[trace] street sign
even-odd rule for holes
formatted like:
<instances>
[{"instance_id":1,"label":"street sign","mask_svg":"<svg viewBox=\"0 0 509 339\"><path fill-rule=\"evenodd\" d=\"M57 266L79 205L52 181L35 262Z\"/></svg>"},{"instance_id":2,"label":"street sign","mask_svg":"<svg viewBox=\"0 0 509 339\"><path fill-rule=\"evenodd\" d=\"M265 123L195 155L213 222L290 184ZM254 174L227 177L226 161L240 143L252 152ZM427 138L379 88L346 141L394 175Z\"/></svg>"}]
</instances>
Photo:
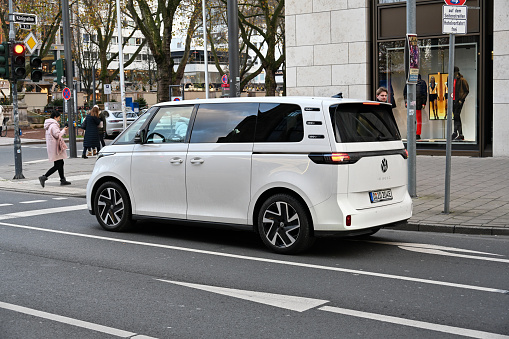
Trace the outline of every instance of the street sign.
<instances>
[{"instance_id":1,"label":"street sign","mask_svg":"<svg viewBox=\"0 0 509 339\"><path fill-rule=\"evenodd\" d=\"M463 6L466 2L466 0L444 0L447 5L452 5Z\"/></svg>"},{"instance_id":2,"label":"street sign","mask_svg":"<svg viewBox=\"0 0 509 339\"><path fill-rule=\"evenodd\" d=\"M37 24L37 16L33 14L19 13L10 13L9 16L9 21L14 23L23 24Z\"/></svg>"},{"instance_id":3,"label":"street sign","mask_svg":"<svg viewBox=\"0 0 509 339\"><path fill-rule=\"evenodd\" d=\"M221 83L221 87L228 88L231 86L228 84L223 83L222 85Z\"/></svg>"},{"instance_id":4,"label":"street sign","mask_svg":"<svg viewBox=\"0 0 509 339\"><path fill-rule=\"evenodd\" d=\"M180 101L183 99L180 97L175 97L174 96L173 101Z\"/></svg>"},{"instance_id":5,"label":"street sign","mask_svg":"<svg viewBox=\"0 0 509 339\"><path fill-rule=\"evenodd\" d=\"M443 5L443 21L442 28L443 34L467 34L467 14L468 10L467 6L451 6Z\"/></svg>"},{"instance_id":6,"label":"street sign","mask_svg":"<svg viewBox=\"0 0 509 339\"><path fill-rule=\"evenodd\" d=\"M67 87L65 87L62 92L63 97L67 102L71 97L71 92L69 88Z\"/></svg>"},{"instance_id":7,"label":"street sign","mask_svg":"<svg viewBox=\"0 0 509 339\"><path fill-rule=\"evenodd\" d=\"M29 24L20 24L19 27L21 29L27 30L31 30L31 25Z\"/></svg>"},{"instance_id":8,"label":"street sign","mask_svg":"<svg viewBox=\"0 0 509 339\"><path fill-rule=\"evenodd\" d=\"M24 39L24 43L31 54L33 54L34 51L38 45L39 42L38 41L35 37L31 31L28 36Z\"/></svg>"},{"instance_id":9,"label":"street sign","mask_svg":"<svg viewBox=\"0 0 509 339\"><path fill-rule=\"evenodd\" d=\"M104 84L104 94L107 95L111 94L112 92L111 84Z\"/></svg>"},{"instance_id":10,"label":"street sign","mask_svg":"<svg viewBox=\"0 0 509 339\"><path fill-rule=\"evenodd\" d=\"M225 74L224 74L221 79L223 84L227 84L228 82L228 76Z\"/></svg>"}]
</instances>

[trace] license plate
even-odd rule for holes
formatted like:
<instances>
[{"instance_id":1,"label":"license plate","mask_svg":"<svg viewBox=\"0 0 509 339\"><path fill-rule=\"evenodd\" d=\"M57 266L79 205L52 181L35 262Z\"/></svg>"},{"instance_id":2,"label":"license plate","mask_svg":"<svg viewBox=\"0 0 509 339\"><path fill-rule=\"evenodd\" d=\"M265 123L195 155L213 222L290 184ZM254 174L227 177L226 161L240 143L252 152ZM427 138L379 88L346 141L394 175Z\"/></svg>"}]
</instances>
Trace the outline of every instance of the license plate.
<instances>
[{"instance_id":1,"label":"license plate","mask_svg":"<svg viewBox=\"0 0 509 339\"><path fill-rule=\"evenodd\" d=\"M386 189L388 190L384 190L369 192L371 203L374 203L383 201L392 200L393 198L391 189Z\"/></svg>"}]
</instances>

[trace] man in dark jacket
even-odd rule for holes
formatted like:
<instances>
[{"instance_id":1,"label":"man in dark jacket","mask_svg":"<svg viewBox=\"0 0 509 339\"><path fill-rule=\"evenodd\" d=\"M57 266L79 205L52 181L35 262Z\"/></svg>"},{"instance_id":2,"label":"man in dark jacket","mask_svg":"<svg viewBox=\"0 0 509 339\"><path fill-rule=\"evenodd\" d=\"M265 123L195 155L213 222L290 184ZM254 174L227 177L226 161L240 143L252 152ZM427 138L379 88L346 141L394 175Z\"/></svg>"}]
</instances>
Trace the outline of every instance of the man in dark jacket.
<instances>
[{"instance_id":1,"label":"man in dark jacket","mask_svg":"<svg viewBox=\"0 0 509 339\"><path fill-rule=\"evenodd\" d=\"M466 98L469 93L469 87L468 83L464 78L459 71L459 67L456 66L454 69L454 75L453 98L453 112L454 128L454 132L452 136L452 140L464 140L464 137L462 133L462 125L460 116L463 105Z\"/></svg>"},{"instance_id":2,"label":"man in dark jacket","mask_svg":"<svg viewBox=\"0 0 509 339\"><path fill-rule=\"evenodd\" d=\"M424 109L427 102L427 87L426 83L422 78L419 73L418 80L416 86L416 120L417 124L416 133L416 139L421 139L422 121L422 110ZM405 107L407 107L407 87L405 84L404 89L404 93Z\"/></svg>"}]
</instances>

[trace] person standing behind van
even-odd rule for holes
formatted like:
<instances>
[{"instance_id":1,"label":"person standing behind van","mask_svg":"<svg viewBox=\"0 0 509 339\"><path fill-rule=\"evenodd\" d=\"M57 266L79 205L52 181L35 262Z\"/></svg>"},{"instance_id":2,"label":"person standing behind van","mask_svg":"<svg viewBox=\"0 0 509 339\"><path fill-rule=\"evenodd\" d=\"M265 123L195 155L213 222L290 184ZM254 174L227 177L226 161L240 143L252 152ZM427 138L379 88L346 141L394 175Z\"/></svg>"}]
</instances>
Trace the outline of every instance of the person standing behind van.
<instances>
[{"instance_id":1,"label":"person standing behind van","mask_svg":"<svg viewBox=\"0 0 509 339\"><path fill-rule=\"evenodd\" d=\"M424 109L427 102L427 92L428 94L426 82L422 78L419 73L418 80L416 86L416 120L417 124L416 131L416 138L417 140L421 139L422 121L422 110ZM404 93L405 107L407 107L407 85L404 88Z\"/></svg>"},{"instance_id":2,"label":"person standing behind van","mask_svg":"<svg viewBox=\"0 0 509 339\"><path fill-rule=\"evenodd\" d=\"M105 140L104 142L105 133L106 119L104 111L101 111L99 114L99 118L101 121L101 122L98 127L99 138L101 146L101 147L105 147ZM96 105L93 107L98 109L100 108Z\"/></svg>"},{"instance_id":3,"label":"person standing behind van","mask_svg":"<svg viewBox=\"0 0 509 339\"><path fill-rule=\"evenodd\" d=\"M88 158L87 153L88 149L92 150L95 148L100 151L99 126L101 122L99 118L99 108L95 105L90 112L85 118L82 124L82 128L85 132L83 144L83 149L82 158Z\"/></svg>"},{"instance_id":4,"label":"person standing behind van","mask_svg":"<svg viewBox=\"0 0 509 339\"><path fill-rule=\"evenodd\" d=\"M60 130L60 113L56 110L51 113L50 118L45 120L44 125L48 157L49 160L54 162L53 167L48 170L45 174L39 177L40 184L44 189L45 185L45 182L51 174L52 175L57 170L60 177L61 185L70 185L71 183L67 181L64 175L64 161L67 157L67 147L61 136L67 133L67 126Z\"/></svg>"}]
</instances>

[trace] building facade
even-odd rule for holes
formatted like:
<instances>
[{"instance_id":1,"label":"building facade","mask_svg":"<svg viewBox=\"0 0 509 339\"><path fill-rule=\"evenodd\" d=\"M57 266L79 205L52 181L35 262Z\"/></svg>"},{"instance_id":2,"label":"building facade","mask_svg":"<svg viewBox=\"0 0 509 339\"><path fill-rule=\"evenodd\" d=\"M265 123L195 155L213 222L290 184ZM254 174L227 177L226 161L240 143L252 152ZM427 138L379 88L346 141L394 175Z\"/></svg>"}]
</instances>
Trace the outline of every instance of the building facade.
<instances>
[{"instance_id":1,"label":"building facade","mask_svg":"<svg viewBox=\"0 0 509 339\"><path fill-rule=\"evenodd\" d=\"M405 71L406 1L394 0L288 0L286 4L287 84L287 95L329 96L342 92L344 97L374 100L377 87L387 87L397 122L404 139L406 139L406 114L404 92L406 81ZM455 52L455 63L469 86L469 92L461 112L464 140L453 141L453 154L475 156L509 156L509 94L507 90L509 83L509 24L509 2L504 0L467 0L468 16L467 35L456 35ZM449 35L442 33L442 8L445 4L443 0L417 0L416 32L418 36L420 57L420 74L426 85L426 105L422 111L420 139L417 143L417 154L445 154L446 135L447 85L449 46Z\"/></svg>"}]
</instances>

